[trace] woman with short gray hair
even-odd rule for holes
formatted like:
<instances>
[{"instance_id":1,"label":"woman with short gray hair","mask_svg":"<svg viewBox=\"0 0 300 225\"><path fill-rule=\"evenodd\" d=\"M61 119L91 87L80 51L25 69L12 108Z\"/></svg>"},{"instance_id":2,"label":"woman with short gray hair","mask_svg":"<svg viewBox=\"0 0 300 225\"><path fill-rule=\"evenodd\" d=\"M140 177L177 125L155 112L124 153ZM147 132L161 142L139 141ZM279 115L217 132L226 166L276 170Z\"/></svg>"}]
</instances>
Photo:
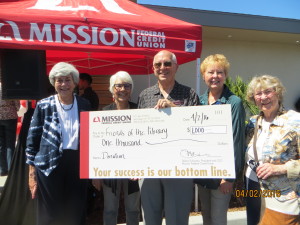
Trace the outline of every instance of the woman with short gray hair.
<instances>
[{"instance_id":1,"label":"woman with short gray hair","mask_svg":"<svg viewBox=\"0 0 300 225\"><path fill-rule=\"evenodd\" d=\"M85 220L86 206L87 180L80 179L79 172L79 130L80 112L90 110L90 105L88 101L74 94L74 90L79 80L79 72L72 64L61 62L54 65L50 72L49 77L50 82L54 87L57 94L51 96L41 100L37 104L31 122L28 134L27 141L26 155L27 159L26 163L29 164L29 186L32 198L37 198L37 225L59 224L74 225L85 225Z\"/></svg>"},{"instance_id":2,"label":"woman with short gray hair","mask_svg":"<svg viewBox=\"0 0 300 225\"><path fill-rule=\"evenodd\" d=\"M140 194L139 190L138 181L134 181L129 179L104 179L103 182L104 204L103 219L103 225L117 225L117 220L121 188L123 188L125 209L126 215L126 225L139 225L140 209ZM115 110L136 109L138 105L130 101L131 95L133 88L133 81L131 77L126 71L120 71L115 74L111 76L110 81L109 89L112 94L113 99L113 103L109 105L104 107L103 110Z\"/></svg>"},{"instance_id":3,"label":"woman with short gray hair","mask_svg":"<svg viewBox=\"0 0 300 225\"><path fill-rule=\"evenodd\" d=\"M246 196L248 225L257 224L266 225L270 224L275 225L299 225L300 217L300 178L299 174L300 168L300 161L299 157L300 153L300 114L292 110L286 111L283 106L283 96L285 89L280 80L274 76L268 75L261 75L253 78L248 86L247 95L248 100L254 103L260 110L259 115L252 116L246 126L247 147L246 154L246 183L247 193L253 193ZM262 200L265 204L260 204Z\"/></svg>"}]
</instances>

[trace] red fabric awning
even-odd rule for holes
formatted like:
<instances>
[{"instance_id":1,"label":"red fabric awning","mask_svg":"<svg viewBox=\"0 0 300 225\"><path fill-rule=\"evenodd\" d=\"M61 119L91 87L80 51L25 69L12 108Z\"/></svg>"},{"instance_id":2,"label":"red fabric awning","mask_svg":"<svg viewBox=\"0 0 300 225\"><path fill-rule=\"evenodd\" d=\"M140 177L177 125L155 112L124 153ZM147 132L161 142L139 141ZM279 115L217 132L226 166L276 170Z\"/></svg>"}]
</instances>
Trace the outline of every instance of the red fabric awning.
<instances>
[{"instance_id":1,"label":"red fabric awning","mask_svg":"<svg viewBox=\"0 0 300 225\"><path fill-rule=\"evenodd\" d=\"M25 0L19 1L15 0L1 0L0 5L0 48L29 49L40 49L47 50L47 63L49 67L60 60L70 62L77 66L80 71L96 75L110 75L119 70L124 70L132 74L152 74L151 65L152 58L159 50L166 49L175 53L180 64L188 62L200 57L201 49L201 26L189 23L167 16L126 0Z\"/></svg>"}]
</instances>

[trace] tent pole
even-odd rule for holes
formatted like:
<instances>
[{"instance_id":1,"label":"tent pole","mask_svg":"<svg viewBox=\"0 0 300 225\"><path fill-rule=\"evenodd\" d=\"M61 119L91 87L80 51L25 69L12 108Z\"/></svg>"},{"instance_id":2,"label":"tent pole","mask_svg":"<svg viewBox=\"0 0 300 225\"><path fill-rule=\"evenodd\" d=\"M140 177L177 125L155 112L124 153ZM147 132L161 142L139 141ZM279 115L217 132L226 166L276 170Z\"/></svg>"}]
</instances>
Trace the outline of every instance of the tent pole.
<instances>
[{"instance_id":1,"label":"tent pole","mask_svg":"<svg viewBox=\"0 0 300 225\"><path fill-rule=\"evenodd\" d=\"M147 73L148 77L148 87L152 86L151 85L151 79L149 67L150 63L152 63L151 58L149 57L147 57L147 63L148 75Z\"/></svg>"},{"instance_id":2,"label":"tent pole","mask_svg":"<svg viewBox=\"0 0 300 225\"><path fill-rule=\"evenodd\" d=\"M200 67L200 58L197 58L196 61L196 93L197 93L199 97L200 95L200 86L201 82ZM195 190L194 197L195 197L194 202L194 210L195 212L199 212L198 195L199 191L198 193L198 188L197 184L195 184L194 189Z\"/></svg>"},{"instance_id":3,"label":"tent pole","mask_svg":"<svg viewBox=\"0 0 300 225\"><path fill-rule=\"evenodd\" d=\"M197 66L196 71L196 92L198 95L199 97L200 95L200 88L201 80L200 69L200 65L201 61L200 58L197 58L196 61L196 68Z\"/></svg>"},{"instance_id":4,"label":"tent pole","mask_svg":"<svg viewBox=\"0 0 300 225\"><path fill-rule=\"evenodd\" d=\"M195 196L194 203L195 203L194 206L194 210L195 212L199 212L198 195L199 195L198 192L199 194L198 185L196 184L194 184L194 191L195 189L194 198Z\"/></svg>"}]
</instances>

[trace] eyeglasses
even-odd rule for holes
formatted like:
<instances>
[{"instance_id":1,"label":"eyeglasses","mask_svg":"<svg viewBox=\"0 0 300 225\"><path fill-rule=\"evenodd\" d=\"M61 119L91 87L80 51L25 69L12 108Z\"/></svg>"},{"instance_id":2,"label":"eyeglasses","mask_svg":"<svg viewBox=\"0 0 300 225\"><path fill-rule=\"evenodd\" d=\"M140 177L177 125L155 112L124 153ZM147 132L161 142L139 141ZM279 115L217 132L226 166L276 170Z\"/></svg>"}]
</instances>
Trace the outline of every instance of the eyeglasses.
<instances>
[{"instance_id":1,"label":"eyeglasses","mask_svg":"<svg viewBox=\"0 0 300 225\"><path fill-rule=\"evenodd\" d=\"M275 90L273 89L265 89L267 90L256 92L258 93L255 93L254 97L257 98L262 98L263 95L267 97L270 97L274 92L275 94Z\"/></svg>"},{"instance_id":2,"label":"eyeglasses","mask_svg":"<svg viewBox=\"0 0 300 225\"><path fill-rule=\"evenodd\" d=\"M130 90L132 86L132 84L126 83L124 84L114 84L115 89L120 90L123 88L126 90Z\"/></svg>"},{"instance_id":3,"label":"eyeglasses","mask_svg":"<svg viewBox=\"0 0 300 225\"><path fill-rule=\"evenodd\" d=\"M154 66L153 64L154 68L158 69L161 68L162 65L164 65L164 67L171 67L172 66L172 62L171 61L168 61L161 63L162 62L154 63Z\"/></svg>"}]
</instances>

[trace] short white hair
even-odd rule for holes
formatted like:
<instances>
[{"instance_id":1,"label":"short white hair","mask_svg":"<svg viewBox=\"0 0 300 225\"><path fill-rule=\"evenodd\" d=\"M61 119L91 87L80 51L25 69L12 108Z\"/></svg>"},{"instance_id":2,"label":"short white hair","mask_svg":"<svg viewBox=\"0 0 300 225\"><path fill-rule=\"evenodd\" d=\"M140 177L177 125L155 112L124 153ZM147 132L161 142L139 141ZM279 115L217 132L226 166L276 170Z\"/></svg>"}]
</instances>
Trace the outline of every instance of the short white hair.
<instances>
[{"instance_id":1,"label":"short white hair","mask_svg":"<svg viewBox=\"0 0 300 225\"><path fill-rule=\"evenodd\" d=\"M167 50L162 50L160 51L154 56L153 61L153 66L155 62L154 61L155 57L162 54L167 54L165 53L171 54L171 61L176 64L177 64L177 59L175 54L174 53Z\"/></svg>"},{"instance_id":2,"label":"short white hair","mask_svg":"<svg viewBox=\"0 0 300 225\"><path fill-rule=\"evenodd\" d=\"M111 76L110 79L110 83L109 90L112 94L113 93L114 85L118 77L122 82L124 82L128 83L132 85L131 89L131 93L133 89L133 81L131 77L128 72L124 71L118 71L118 72Z\"/></svg>"},{"instance_id":3,"label":"short white hair","mask_svg":"<svg viewBox=\"0 0 300 225\"><path fill-rule=\"evenodd\" d=\"M54 86L55 80L56 77L63 76L67 76L71 74L73 78L74 83L77 85L79 82L79 71L71 64L64 62L60 62L56 64L52 67L52 68L49 74L49 80L52 85L53 86Z\"/></svg>"}]
</instances>

